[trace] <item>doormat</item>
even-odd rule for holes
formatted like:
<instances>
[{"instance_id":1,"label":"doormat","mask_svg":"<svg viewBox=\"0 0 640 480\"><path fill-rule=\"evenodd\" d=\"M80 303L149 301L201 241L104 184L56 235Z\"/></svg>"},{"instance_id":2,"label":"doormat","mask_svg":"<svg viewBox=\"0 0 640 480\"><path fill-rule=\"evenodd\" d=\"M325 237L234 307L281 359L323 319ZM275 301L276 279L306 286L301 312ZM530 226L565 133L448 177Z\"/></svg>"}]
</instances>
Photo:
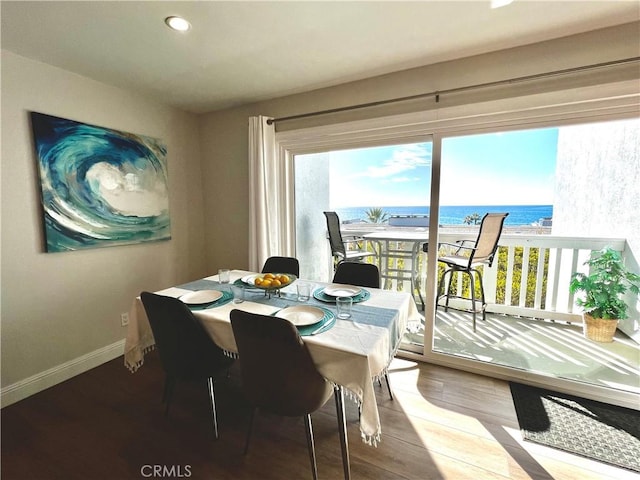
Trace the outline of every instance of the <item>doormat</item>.
<instances>
[{"instance_id":1,"label":"doormat","mask_svg":"<svg viewBox=\"0 0 640 480\"><path fill-rule=\"evenodd\" d=\"M511 392L520 428L524 439L634 471L640 472L640 415L639 411L516 383L510 382Z\"/></svg>"}]
</instances>

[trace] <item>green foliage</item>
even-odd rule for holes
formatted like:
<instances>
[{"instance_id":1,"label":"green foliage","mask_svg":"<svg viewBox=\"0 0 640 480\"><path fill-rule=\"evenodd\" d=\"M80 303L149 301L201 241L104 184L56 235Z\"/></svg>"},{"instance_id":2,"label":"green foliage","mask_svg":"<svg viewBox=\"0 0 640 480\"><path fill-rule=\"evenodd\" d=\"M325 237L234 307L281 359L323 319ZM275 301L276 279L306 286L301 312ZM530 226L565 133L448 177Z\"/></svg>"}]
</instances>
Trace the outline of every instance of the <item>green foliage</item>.
<instances>
[{"instance_id":1,"label":"green foliage","mask_svg":"<svg viewBox=\"0 0 640 480\"><path fill-rule=\"evenodd\" d=\"M580 291L585 293L585 298L576 299L576 304L584 308L586 312L595 318L610 319L627 319L627 305L620 297L628 291L638 294L640 290L640 276L626 270L621 257L619 253L608 246L601 250L592 252L585 264L589 266L589 274L574 273L570 285L570 291L574 293Z\"/></svg>"},{"instance_id":2,"label":"green foliage","mask_svg":"<svg viewBox=\"0 0 640 480\"><path fill-rule=\"evenodd\" d=\"M523 274L524 248L519 246L514 249L514 254L511 289L511 299L506 299L506 292L508 264L508 248L500 247L494 262L497 262L496 302L500 304L513 305L519 305L521 279ZM536 288L538 269L538 258L541 251L537 248L530 248L528 258L528 267L525 287L525 306L532 309L535 304ZM543 264L543 277L540 295L541 301L540 308L544 310L547 284L549 253L546 249ZM462 296L470 296L469 279L465 274L462 281ZM452 292L457 288L458 276L454 275L452 281ZM438 279L442 274L445 265L439 264ZM480 285L479 280L476 278L475 289L479 293Z\"/></svg>"},{"instance_id":3,"label":"green foliage","mask_svg":"<svg viewBox=\"0 0 640 480\"><path fill-rule=\"evenodd\" d=\"M497 290L496 295L498 303L518 305L521 292L520 290L522 282L524 259L524 247L515 247L514 253L512 279L511 298L506 300L506 281L508 266L508 248L500 248L498 251L498 267ZM538 263L540 252L540 248L531 248L529 252L527 266L528 264L527 275L525 285L525 300L524 307L533 308L535 304L536 286L538 271ZM542 283L540 295L541 301L540 308L545 309L548 269L549 251L545 249L545 256L543 262Z\"/></svg>"},{"instance_id":4,"label":"green foliage","mask_svg":"<svg viewBox=\"0 0 640 480\"><path fill-rule=\"evenodd\" d=\"M463 224L472 225L479 225L481 222L481 217L478 213L474 213L466 216L463 221Z\"/></svg>"},{"instance_id":5,"label":"green foliage","mask_svg":"<svg viewBox=\"0 0 640 480\"><path fill-rule=\"evenodd\" d=\"M367 216L367 221L370 223L381 223L385 222L388 218L388 214L382 208L378 207L373 207L365 212Z\"/></svg>"}]
</instances>

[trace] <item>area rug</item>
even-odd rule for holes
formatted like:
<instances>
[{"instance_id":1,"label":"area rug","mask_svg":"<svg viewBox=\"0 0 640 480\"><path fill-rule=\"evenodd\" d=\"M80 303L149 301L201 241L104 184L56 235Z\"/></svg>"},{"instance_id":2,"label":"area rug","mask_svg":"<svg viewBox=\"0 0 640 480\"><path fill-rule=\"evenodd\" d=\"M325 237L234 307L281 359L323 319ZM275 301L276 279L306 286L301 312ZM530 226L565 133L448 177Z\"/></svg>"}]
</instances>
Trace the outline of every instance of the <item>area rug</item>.
<instances>
[{"instance_id":1,"label":"area rug","mask_svg":"<svg viewBox=\"0 0 640 480\"><path fill-rule=\"evenodd\" d=\"M640 411L616 406L520 384L510 381L511 391L520 428L524 439L617 466L640 472Z\"/></svg>"}]
</instances>

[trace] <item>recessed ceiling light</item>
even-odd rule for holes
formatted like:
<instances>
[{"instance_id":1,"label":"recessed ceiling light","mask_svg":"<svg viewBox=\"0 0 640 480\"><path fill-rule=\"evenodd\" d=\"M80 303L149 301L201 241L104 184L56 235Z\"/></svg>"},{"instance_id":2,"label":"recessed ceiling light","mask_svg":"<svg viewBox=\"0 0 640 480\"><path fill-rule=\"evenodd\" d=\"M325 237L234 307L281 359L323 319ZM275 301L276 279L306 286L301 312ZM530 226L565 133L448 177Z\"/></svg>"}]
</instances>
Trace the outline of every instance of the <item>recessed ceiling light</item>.
<instances>
[{"instance_id":1,"label":"recessed ceiling light","mask_svg":"<svg viewBox=\"0 0 640 480\"><path fill-rule=\"evenodd\" d=\"M181 17L175 16L170 16L165 19L165 22L171 29L182 32L187 31L191 28L191 24L188 21Z\"/></svg>"}]
</instances>

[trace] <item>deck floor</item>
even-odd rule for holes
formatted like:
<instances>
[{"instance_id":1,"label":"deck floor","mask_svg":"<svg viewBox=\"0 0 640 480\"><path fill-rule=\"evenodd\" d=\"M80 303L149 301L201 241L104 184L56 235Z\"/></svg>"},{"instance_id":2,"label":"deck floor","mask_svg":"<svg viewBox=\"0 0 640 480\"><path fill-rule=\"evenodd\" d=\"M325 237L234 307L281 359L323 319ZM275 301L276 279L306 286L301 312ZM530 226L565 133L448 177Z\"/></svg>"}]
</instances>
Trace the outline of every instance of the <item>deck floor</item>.
<instances>
[{"instance_id":1,"label":"deck floor","mask_svg":"<svg viewBox=\"0 0 640 480\"><path fill-rule=\"evenodd\" d=\"M498 314L488 314L485 322L478 318L476 333L472 328L471 314L438 308L434 330L434 351L520 369L540 374L623 390L627 392L640 393L640 346L620 331L616 332L614 343L602 343L591 341L583 336L581 325L574 325L562 322L543 321ZM405 335L405 340L415 344L423 344L423 325Z\"/></svg>"}]
</instances>

